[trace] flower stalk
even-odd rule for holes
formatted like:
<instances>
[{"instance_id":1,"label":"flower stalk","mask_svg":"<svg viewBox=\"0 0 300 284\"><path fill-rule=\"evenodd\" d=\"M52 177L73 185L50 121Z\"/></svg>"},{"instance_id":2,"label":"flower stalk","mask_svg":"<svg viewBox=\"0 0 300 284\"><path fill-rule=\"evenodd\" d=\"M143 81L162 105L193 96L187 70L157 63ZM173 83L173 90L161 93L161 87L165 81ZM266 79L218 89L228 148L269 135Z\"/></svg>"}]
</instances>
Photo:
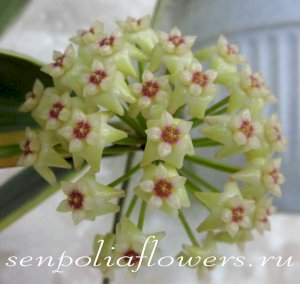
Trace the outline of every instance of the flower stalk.
<instances>
[{"instance_id":1,"label":"flower stalk","mask_svg":"<svg viewBox=\"0 0 300 284\"><path fill-rule=\"evenodd\" d=\"M187 234L191 242L194 246L198 246L198 243L195 236L194 235L182 211L180 209L179 211L179 218L185 231Z\"/></svg>"},{"instance_id":2,"label":"flower stalk","mask_svg":"<svg viewBox=\"0 0 300 284\"><path fill-rule=\"evenodd\" d=\"M220 171L226 172L229 173L233 173L237 172L241 170L241 167L239 167L228 164L217 162L203 157L197 156L186 156L186 160L192 163L210 168Z\"/></svg>"},{"instance_id":3,"label":"flower stalk","mask_svg":"<svg viewBox=\"0 0 300 284\"><path fill-rule=\"evenodd\" d=\"M138 225L137 225L140 230L142 231L143 229L145 219L145 215L147 206L147 203L143 200L141 203L140 211L138 221Z\"/></svg>"}]
</instances>

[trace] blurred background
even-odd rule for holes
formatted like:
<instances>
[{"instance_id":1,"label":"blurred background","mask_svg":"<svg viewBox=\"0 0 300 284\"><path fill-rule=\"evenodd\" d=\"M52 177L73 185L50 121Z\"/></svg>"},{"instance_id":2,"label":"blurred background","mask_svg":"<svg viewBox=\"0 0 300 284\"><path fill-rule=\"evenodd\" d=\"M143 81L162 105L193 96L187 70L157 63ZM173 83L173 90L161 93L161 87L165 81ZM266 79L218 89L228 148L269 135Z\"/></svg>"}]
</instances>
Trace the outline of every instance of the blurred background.
<instances>
[{"instance_id":1,"label":"blurred background","mask_svg":"<svg viewBox=\"0 0 300 284\"><path fill-rule=\"evenodd\" d=\"M262 72L278 99L279 104L267 112L278 111L283 122L285 133L289 140L288 148L283 161L283 171L287 179L283 189L283 198L276 201L280 210L271 219L272 231L262 236L256 235L254 241L247 244L244 253L231 246L220 246L221 255L242 255L247 257L254 267L235 268L231 266L219 267L207 275L201 282L211 284L239 282L251 283L298 283L296 275L300 275L300 246L299 242L300 224L300 190L299 186L300 142L300 85L299 81L300 55L300 2L296 0L255 0L249 1L227 0L164 0L159 15L159 27L169 31L175 24L186 34L198 35L196 49L214 43L221 32L232 41L240 45L242 53L248 58L254 70ZM62 197L59 192L0 234L0 261L1 267L0 284L32 284L101 283L102 277L96 270L89 268L67 267L63 274L52 274L50 269L46 267L9 268L4 266L8 256L48 256L59 257L64 250L72 257L77 257L91 254L92 239L96 233L104 233L110 230L112 218L108 217L101 217L94 223L84 222L75 227L68 214L59 214L55 210ZM15 50L31 56L45 62L51 61L53 50L63 50L68 42L68 38L75 34L77 29L89 27L94 20L100 20L105 23L106 31L112 31L115 27L115 20L124 19L128 16L140 17L152 13L156 0L112 0L108 1L100 0L39 0L23 1L23 9L17 9L13 3L18 1L0 0L0 10L5 11L0 17L0 48ZM115 283L179 283L199 283L195 271L182 268L175 267L163 268L156 267L144 269L134 278L124 270L117 271ZM154 213L146 220L145 231L150 232L165 230L169 236L162 242L162 255L175 255L183 243L188 243L184 232L180 230L179 221L171 219L162 213ZM102 168L102 181L111 180L110 176L118 176L122 174L125 159L121 158L122 164L114 159L105 159ZM271 265L263 268L258 267L259 257L273 255L285 258L292 256L295 263L293 267L278 267ZM193 209L185 212L193 222L193 227L197 226L203 217L199 217L199 211ZM2 184L19 169L0 170L0 180ZM17 14L6 30L2 29L7 20L5 15Z\"/></svg>"}]
</instances>

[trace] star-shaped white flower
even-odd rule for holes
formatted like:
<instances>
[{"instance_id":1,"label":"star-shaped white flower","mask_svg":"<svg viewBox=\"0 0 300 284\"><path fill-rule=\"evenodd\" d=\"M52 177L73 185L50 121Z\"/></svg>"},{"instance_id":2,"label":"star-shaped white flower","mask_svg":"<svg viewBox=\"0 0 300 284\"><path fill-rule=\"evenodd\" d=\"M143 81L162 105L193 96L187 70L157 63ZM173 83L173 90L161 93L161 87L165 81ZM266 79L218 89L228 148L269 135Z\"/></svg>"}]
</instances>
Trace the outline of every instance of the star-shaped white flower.
<instances>
[{"instance_id":1,"label":"star-shaped white flower","mask_svg":"<svg viewBox=\"0 0 300 284\"><path fill-rule=\"evenodd\" d=\"M20 144L20 148L22 149L22 153L18 161L18 166L33 166L36 171L52 185L56 184L56 178L53 172L49 167L69 168L71 167L69 163L53 149L54 145L58 144L58 141L54 138L54 133L48 132L37 132L27 127L25 133L25 139Z\"/></svg>"},{"instance_id":2,"label":"star-shaped white flower","mask_svg":"<svg viewBox=\"0 0 300 284\"><path fill-rule=\"evenodd\" d=\"M188 91L191 96L193 96L197 97L201 95L204 96L210 96L211 94L215 94L216 90L214 85L213 83L217 76L217 72L213 70L211 70L203 71L203 69L201 63L195 60L195 61L184 70L181 75L181 79L182 83L188 87Z\"/></svg>"},{"instance_id":3,"label":"star-shaped white flower","mask_svg":"<svg viewBox=\"0 0 300 284\"><path fill-rule=\"evenodd\" d=\"M180 30L176 27L173 27L169 34L164 32L158 32L158 35L159 41L163 49L168 53L176 54L180 55L184 54L190 50L196 39L196 37L194 36L182 36L182 34Z\"/></svg>"},{"instance_id":4,"label":"star-shaped white flower","mask_svg":"<svg viewBox=\"0 0 300 284\"><path fill-rule=\"evenodd\" d=\"M199 119L203 118L206 110L210 102L214 100L217 92L217 88L214 82L217 76L217 72L212 70L203 71L201 63L195 60L176 76L179 77L177 80L173 80L175 84L175 94L171 98L169 109L170 112L173 113L181 106L187 104L190 115Z\"/></svg>"},{"instance_id":5,"label":"star-shaped white flower","mask_svg":"<svg viewBox=\"0 0 300 284\"><path fill-rule=\"evenodd\" d=\"M265 129L265 133L267 141L274 151L282 152L285 150L287 143L287 139L283 136L282 129L282 125L280 121L279 120L278 115L274 113L275 114L272 114L270 118L266 121L264 129Z\"/></svg>"},{"instance_id":6,"label":"star-shaped white flower","mask_svg":"<svg viewBox=\"0 0 300 284\"><path fill-rule=\"evenodd\" d=\"M94 177L86 175L76 182L77 183L62 182L62 189L67 198L60 203L57 210L61 212L67 212L71 211L73 220L75 225L84 219L94 221L96 216L98 216L110 213L117 212L120 206L110 203L111 199L124 197L124 192L120 190L100 184L96 182Z\"/></svg>"},{"instance_id":7,"label":"star-shaped white flower","mask_svg":"<svg viewBox=\"0 0 300 284\"><path fill-rule=\"evenodd\" d=\"M113 280L114 276L114 269L118 267L117 266L115 262L116 260L114 256L115 242L116 236L112 233L108 233L104 235L99 234L95 235L93 243L93 254L91 257L93 261L97 266L96 268L100 270L104 277L108 278L112 280ZM111 264L108 260L109 258L113 260ZM101 250L100 252L100 248L101 246Z\"/></svg>"},{"instance_id":8,"label":"star-shaped white flower","mask_svg":"<svg viewBox=\"0 0 300 284\"><path fill-rule=\"evenodd\" d=\"M136 103L131 105L129 109L129 114L134 117L141 111L144 117L144 118L148 119L160 117L163 111L166 110L169 100L169 93L172 91L168 83L168 76L162 76L155 78L153 74L147 70L143 72L142 79L142 83L134 83L130 85L130 89L137 99Z\"/></svg>"},{"instance_id":9,"label":"star-shaped white flower","mask_svg":"<svg viewBox=\"0 0 300 284\"><path fill-rule=\"evenodd\" d=\"M37 107L44 93L44 87L41 81L37 79L36 79L34 83L32 91L29 92L25 95L26 99L24 103L20 106L19 111L23 112L27 112L31 111Z\"/></svg>"},{"instance_id":10,"label":"star-shaped white flower","mask_svg":"<svg viewBox=\"0 0 300 284\"><path fill-rule=\"evenodd\" d=\"M63 53L59 51L54 51L53 54L53 58L54 62L50 64L45 65L41 70L54 78L56 78L60 77L64 75L70 70L73 65L75 60L76 54L75 50L72 44L70 44L66 49L64 53Z\"/></svg>"},{"instance_id":11,"label":"star-shaped white flower","mask_svg":"<svg viewBox=\"0 0 300 284\"><path fill-rule=\"evenodd\" d=\"M281 196L281 190L280 185L284 183L285 179L283 175L283 174L280 173L281 159L282 158L278 158L271 160L266 162L266 163L262 169L262 182L266 189L270 192L276 196Z\"/></svg>"},{"instance_id":12,"label":"star-shaped white flower","mask_svg":"<svg viewBox=\"0 0 300 284\"><path fill-rule=\"evenodd\" d=\"M89 115L85 115L81 110L75 109L70 120L67 125L60 129L59 129L58 133L69 141L69 150L71 153L74 152L82 151L85 145L91 145L98 146L101 140L100 137L99 123L101 119L100 117L100 113L93 114Z\"/></svg>"},{"instance_id":13,"label":"star-shaped white flower","mask_svg":"<svg viewBox=\"0 0 300 284\"><path fill-rule=\"evenodd\" d=\"M259 201L256 205L254 213L254 225L257 230L261 235L265 232L263 231L269 231L271 228L269 217L271 215L276 211L276 209L272 204L272 200L273 199L269 198L267 199L263 199Z\"/></svg>"},{"instance_id":14,"label":"star-shaped white flower","mask_svg":"<svg viewBox=\"0 0 300 284\"><path fill-rule=\"evenodd\" d=\"M249 228L253 225L251 219L254 203L254 201L248 201L244 200L241 196L236 195L236 196L227 199L223 206L223 210L221 212L221 219L225 224L226 229L229 234L233 237L236 235L240 228Z\"/></svg>"},{"instance_id":15,"label":"star-shaped white flower","mask_svg":"<svg viewBox=\"0 0 300 284\"><path fill-rule=\"evenodd\" d=\"M115 254L112 256L116 258L114 259L119 259L121 264L125 266L127 263L129 271L135 271L136 267L140 262L140 258L143 252L144 257L141 261L142 266L143 265L147 264L152 253L154 245L154 240L160 240L165 236L165 232L153 233L146 235L141 232L137 226L132 223L129 219L123 217L116 227L116 233ZM145 243L148 238L148 241L144 251L143 250Z\"/></svg>"},{"instance_id":16,"label":"star-shaped white flower","mask_svg":"<svg viewBox=\"0 0 300 284\"><path fill-rule=\"evenodd\" d=\"M32 166L37 159L41 148L40 138L39 140L38 135L35 131L31 130L28 126L28 128L26 128L25 135L26 139L25 140L21 142L20 147L21 148L23 153L22 154L18 163L19 165L28 166Z\"/></svg>"},{"instance_id":17,"label":"star-shaped white flower","mask_svg":"<svg viewBox=\"0 0 300 284\"><path fill-rule=\"evenodd\" d=\"M172 117L169 113L165 111L162 115L160 119L147 121L148 130L146 130L147 136L147 141L141 166L145 166L156 160L162 160L178 168L182 167L184 157L186 154L190 155L194 155L194 150L193 146L189 132L192 126L192 122L189 122L182 119L176 119Z\"/></svg>"},{"instance_id":18,"label":"star-shaped white flower","mask_svg":"<svg viewBox=\"0 0 300 284\"><path fill-rule=\"evenodd\" d=\"M127 136L125 132L118 130L110 126L106 122L109 117L103 113L84 114L81 110L75 109L69 121L63 127L58 130L58 134L64 137L68 143L68 148L73 157L76 167L77 161L80 166L84 158L94 170L98 171L100 166L100 162L105 145L126 137Z\"/></svg>"},{"instance_id":19,"label":"star-shaped white flower","mask_svg":"<svg viewBox=\"0 0 300 284\"><path fill-rule=\"evenodd\" d=\"M149 59L140 49L126 41L123 34L120 30L115 30L112 34L99 36L99 37L96 43L90 45L91 48L90 53L90 60L92 60L95 56L99 57L104 62L110 64L112 61L116 65L118 70L124 74L134 77L138 76L137 75L131 60L131 56L143 62Z\"/></svg>"},{"instance_id":20,"label":"star-shaped white flower","mask_svg":"<svg viewBox=\"0 0 300 284\"><path fill-rule=\"evenodd\" d=\"M218 53L227 63L232 64L238 64L244 62L244 58L239 54L239 48L238 46L234 44L230 44L226 38L222 35L220 35L217 42L217 51Z\"/></svg>"},{"instance_id":21,"label":"star-shaped white flower","mask_svg":"<svg viewBox=\"0 0 300 284\"><path fill-rule=\"evenodd\" d=\"M152 165L148 166L144 168L144 174L142 180L136 190L138 196L142 197L145 201L149 202L150 208L155 209L161 208L164 211L172 215L178 215L178 210L182 207L189 207L190 205L189 199L186 191L184 186L186 179L185 177L179 176L175 168L170 166L166 165L159 164L158 166Z\"/></svg>"},{"instance_id":22,"label":"star-shaped white flower","mask_svg":"<svg viewBox=\"0 0 300 284\"><path fill-rule=\"evenodd\" d=\"M276 102L276 98L275 98L270 90L267 86L261 74L257 73L253 73L249 65L247 64L243 69L240 75L240 82L241 86L246 92L250 97L257 98L262 98L264 101L269 102L275 103Z\"/></svg>"},{"instance_id":23,"label":"star-shaped white flower","mask_svg":"<svg viewBox=\"0 0 300 284\"><path fill-rule=\"evenodd\" d=\"M68 120L71 114L72 102L71 98L68 92L65 92L61 97L56 93L55 89L50 88L46 89L45 93L36 111L35 110L35 114L38 120L41 119L42 121L42 125L44 125L46 130L53 130L58 128L62 126L62 124Z\"/></svg>"},{"instance_id":24,"label":"star-shaped white flower","mask_svg":"<svg viewBox=\"0 0 300 284\"><path fill-rule=\"evenodd\" d=\"M84 73L81 77L81 81L83 85L83 96L87 98L86 103L94 105L96 104L104 107L111 111L120 115L123 115L124 111L121 101L122 100L128 103L132 103L135 102L135 99L131 93L125 81L123 74L117 70L115 64L111 62L109 63L104 63L96 58L92 64L90 73Z\"/></svg>"},{"instance_id":25,"label":"star-shaped white flower","mask_svg":"<svg viewBox=\"0 0 300 284\"><path fill-rule=\"evenodd\" d=\"M79 30L77 31L77 35L71 38L70 40L78 45L85 45L90 44L95 42L99 36L104 34L104 30L103 23L98 21L95 21L88 30Z\"/></svg>"},{"instance_id":26,"label":"star-shaped white flower","mask_svg":"<svg viewBox=\"0 0 300 284\"><path fill-rule=\"evenodd\" d=\"M219 257L217 253L217 243L214 235L212 232L208 232L205 238L201 243L202 244L197 246L193 245L183 245L180 253L176 256L176 260L183 264L186 264L188 268L197 269L197 274L199 277L204 276L205 272L210 271L216 267L215 265L210 266L206 264L206 259L214 257L218 259ZM195 259L195 262L191 262L190 259Z\"/></svg>"},{"instance_id":27,"label":"star-shaped white flower","mask_svg":"<svg viewBox=\"0 0 300 284\"><path fill-rule=\"evenodd\" d=\"M243 146L248 149L260 149L261 143L259 137L262 132L263 128L261 123L252 119L251 113L248 109L244 109L238 114L231 116L230 126L233 133L233 138L235 142L238 146Z\"/></svg>"},{"instance_id":28,"label":"star-shaped white flower","mask_svg":"<svg viewBox=\"0 0 300 284\"><path fill-rule=\"evenodd\" d=\"M191 63L194 57L191 51L191 48L197 37L191 36L183 36L178 28L174 27L169 34L164 32L157 32L157 36L159 41L155 46L151 54L151 58L150 71L153 72L158 71L162 64L166 67L171 74L178 74L187 66Z\"/></svg>"},{"instance_id":29,"label":"star-shaped white flower","mask_svg":"<svg viewBox=\"0 0 300 284\"><path fill-rule=\"evenodd\" d=\"M201 192L196 193L197 198L204 204L207 206L211 213L203 223L198 227L198 231L201 232L208 230L221 229L225 229L233 239L241 229L248 229L252 227L252 220L255 202L256 201L248 199L244 199L236 182L229 182L225 185L224 192L221 193Z\"/></svg>"},{"instance_id":30,"label":"star-shaped white flower","mask_svg":"<svg viewBox=\"0 0 300 284\"><path fill-rule=\"evenodd\" d=\"M125 21L117 21L118 26L125 32L132 33L136 33L142 31L143 31L149 28L151 23L151 17L148 15L138 19L128 16Z\"/></svg>"},{"instance_id":31,"label":"star-shaped white flower","mask_svg":"<svg viewBox=\"0 0 300 284\"><path fill-rule=\"evenodd\" d=\"M117 30L113 32L113 33L109 35L105 34L99 35L97 42L93 46L95 50L96 50L98 54L104 57L109 56L118 51L123 47L125 43L120 30Z\"/></svg>"},{"instance_id":32,"label":"star-shaped white flower","mask_svg":"<svg viewBox=\"0 0 300 284\"><path fill-rule=\"evenodd\" d=\"M90 73L86 73L81 76L81 80L84 85L85 83L83 90L83 95L84 97L99 94L99 93L111 90L113 86L113 82L115 78L117 70L114 64L104 64L99 60L95 59L92 64Z\"/></svg>"},{"instance_id":33,"label":"star-shaped white flower","mask_svg":"<svg viewBox=\"0 0 300 284\"><path fill-rule=\"evenodd\" d=\"M153 48L158 41L157 35L154 30L150 28L151 20L151 16L144 16L143 18L137 19L131 17L127 17L126 21L117 21L118 26L122 31L126 40L131 43L138 46L142 50L148 54L150 54Z\"/></svg>"}]
</instances>

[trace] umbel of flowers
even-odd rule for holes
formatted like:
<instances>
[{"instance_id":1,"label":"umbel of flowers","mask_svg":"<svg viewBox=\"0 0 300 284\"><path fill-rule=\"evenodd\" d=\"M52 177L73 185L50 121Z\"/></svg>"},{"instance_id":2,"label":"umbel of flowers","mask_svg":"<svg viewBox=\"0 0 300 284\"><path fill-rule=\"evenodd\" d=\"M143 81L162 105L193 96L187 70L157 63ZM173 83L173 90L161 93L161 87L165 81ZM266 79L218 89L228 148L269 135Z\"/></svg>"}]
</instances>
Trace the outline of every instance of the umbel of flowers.
<instances>
[{"instance_id":1,"label":"umbel of flowers","mask_svg":"<svg viewBox=\"0 0 300 284\"><path fill-rule=\"evenodd\" d=\"M145 213L151 214L151 210L160 210L174 218L180 219L192 244L185 244L180 254L186 259L199 254L216 254L216 242L225 242L241 245L252 238L252 231L256 230L261 233L270 229L269 215L274 211L272 204L272 195L280 196L284 178L280 171L281 158L272 158L273 152L283 152L287 141L282 134L282 127L276 113L267 118L264 114L265 105L277 102L262 76L252 71L236 45L230 44L222 34L215 45L193 53L192 48L197 37L182 35L178 28L173 28L169 33L153 30L150 26L151 18L147 16L140 19L128 18L117 23L118 29L110 34L105 33L102 22L96 22L86 30L80 30L63 52L54 51L53 62L41 68L53 78L53 86L47 88L37 79L19 111L31 112L39 127L35 129L26 128L26 139L20 145L23 152L19 160L19 165L32 166L51 184L56 184L56 179L51 168L55 167L80 169L86 165L89 170L75 182L62 182L62 189L66 197L58 206L58 211L71 213L75 225L85 219L92 221L98 216L116 212L122 209L114 200L126 198L132 189L133 197L128 208L118 220L112 233L96 236L94 249L97 250L97 239L107 240L101 254L97 256L96 262L103 262L100 268L106 276L112 276L114 267L105 265L104 256L123 257L123 264L136 265L147 236L143 231ZM106 185L97 182L94 175L99 172L102 156L130 153L125 174ZM207 208L208 216L198 227L199 237L195 236L181 209L190 207L192 197ZM228 182L219 189L205 179L200 169L193 172L187 167L189 162L229 173ZM243 167L221 163L218 159L241 154L245 158ZM143 171L141 181L134 187L128 188L128 179L139 170ZM209 160L201 155L207 147L215 147L216 156ZM133 221L131 214L139 199L141 204L138 222ZM132 152L140 152L138 165L132 166ZM159 239L165 234L147 232ZM208 62L209 69L203 69L202 62ZM221 87L227 90L226 96L220 94ZM198 127L196 134L191 138L191 131ZM199 155L195 155L195 148L200 148ZM197 267L203 271L202 261Z\"/></svg>"}]
</instances>

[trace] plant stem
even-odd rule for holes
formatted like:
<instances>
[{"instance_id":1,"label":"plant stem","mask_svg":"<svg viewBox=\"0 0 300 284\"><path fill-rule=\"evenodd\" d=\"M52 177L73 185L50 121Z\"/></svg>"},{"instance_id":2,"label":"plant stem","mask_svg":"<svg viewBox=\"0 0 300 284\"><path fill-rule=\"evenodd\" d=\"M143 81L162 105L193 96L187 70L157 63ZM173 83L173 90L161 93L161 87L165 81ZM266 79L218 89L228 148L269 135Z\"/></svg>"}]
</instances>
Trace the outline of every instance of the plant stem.
<instances>
[{"instance_id":1,"label":"plant stem","mask_svg":"<svg viewBox=\"0 0 300 284\"><path fill-rule=\"evenodd\" d=\"M188 169L186 168L182 168L180 171L185 175L189 177L195 181L196 181L210 191L215 192L220 192L220 190L215 187L197 175Z\"/></svg>"},{"instance_id":2,"label":"plant stem","mask_svg":"<svg viewBox=\"0 0 300 284\"><path fill-rule=\"evenodd\" d=\"M227 106L220 109L213 113L213 115L218 115L223 114L227 111L227 107Z\"/></svg>"},{"instance_id":3,"label":"plant stem","mask_svg":"<svg viewBox=\"0 0 300 284\"><path fill-rule=\"evenodd\" d=\"M143 229L144 222L145 218L145 214L147 205L147 203L143 200L141 204L139 216L138 221L138 225L137 225L140 230L142 231Z\"/></svg>"},{"instance_id":4,"label":"plant stem","mask_svg":"<svg viewBox=\"0 0 300 284\"><path fill-rule=\"evenodd\" d=\"M160 11L162 8L163 4L163 0L157 0L156 3L152 17L151 23L151 27L154 28L156 28L159 21L159 15Z\"/></svg>"},{"instance_id":5,"label":"plant stem","mask_svg":"<svg viewBox=\"0 0 300 284\"><path fill-rule=\"evenodd\" d=\"M206 137L202 138L192 139L193 145L195 147L209 147L218 146L221 144L217 142L210 139Z\"/></svg>"},{"instance_id":6,"label":"plant stem","mask_svg":"<svg viewBox=\"0 0 300 284\"><path fill-rule=\"evenodd\" d=\"M229 96L228 96L226 97L210 107L210 108L207 109L205 113L206 116L212 114L214 115L219 114L214 112L217 110L228 103L229 99ZM198 119L196 118L192 120L193 122L193 128L194 128L202 124L203 123L203 119Z\"/></svg>"},{"instance_id":7,"label":"plant stem","mask_svg":"<svg viewBox=\"0 0 300 284\"><path fill-rule=\"evenodd\" d=\"M179 214L179 218L189 238L191 242L194 246L198 246L199 245L191 229L186 220L186 219L181 210L178 210Z\"/></svg>"},{"instance_id":8,"label":"plant stem","mask_svg":"<svg viewBox=\"0 0 300 284\"><path fill-rule=\"evenodd\" d=\"M180 107L179 107L173 115L173 117L180 118L182 118L182 113L185 107L185 105L184 105Z\"/></svg>"},{"instance_id":9,"label":"plant stem","mask_svg":"<svg viewBox=\"0 0 300 284\"><path fill-rule=\"evenodd\" d=\"M226 97L220 101L209 108L206 112L206 114L210 114L214 112L216 110L217 110L228 103L229 99L229 96Z\"/></svg>"},{"instance_id":10,"label":"plant stem","mask_svg":"<svg viewBox=\"0 0 300 284\"><path fill-rule=\"evenodd\" d=\"M240 167L234 166L227 164L214 161L203 157L195 156L187 156L189 155L185 156L185 159L193 163L210 168L220 171L221 171L229 173L234 173L240 171L241 169Z\"/></svg>"},{"instance_id":11,"label":"plant stem","mask_svg":"<svg viewBox=\"0 0 300 284\"><path fill-rule=\"evenodd\" d=\"M139 164L130 170L135 154L133 153L129 153L127 157L127 159L125 167L125 174L119 178L109 184L109 186L115 186L123 182L122 187L122 189L126 192L128 188L130 182L130 178L139 168ZM119 222L121 218L123 206L124 208L125 198L120 198L118 202L118 204L120 208L118 212L114 215L114 218L112 228L112 233L116 233L116 226ZM108 284L110 283L110 279L108 278L104 278L102 283L104 284Z\"/></svg>"},{"instance_id":12,"label":"plant stem","mask_svg":"<svg viewBox=\"0 0 300 284\"><path fill-rule=\"evenodd\" d=\"M146 137L145 130L139 122L135 119L131 118L128 114L126 110L125 111L123 115L124 116L118 116L120 119L128 125L134 130L142 137Z\"/></svg>"},{"instance_id":13,"label":"plant stem","mask_svg":"<svg viewBox=\"0 0 300 284\"><path fill-rule=\"evenodd\" d=\"M133 136L129 136L125 138L118 141L114 142L115 145L128 145L135 146L142 145L146 143L145 139L141 138L142 137Z\"/></svg>"},{"instance_id":14,"label":"plant stem","mask_svg":"<svg viewBox=\"0 0 300 284\"><path fill-rule=\"evenodd\" d=\"M147 124L145 119L141 114L140 112L139 115L138 114L137 119L142 127L144 128L142 129L146 129L147 128Z\"/></svg>"},{"instance_id":15,"label":"plant stem","mask_svg":"<svg viewBox=\"0 0 300 284\"><path fill-rule=\"evenodd\" d=\"M216 47L214 46L209 46L211 47L207 47L199 50L195 52L194 56L201 61L208 61L212 54L216 53Z\"/></svg>"},{"instance_id":16,"label":"plant stem","mask_svg":"<svg viewBox=\"0 0 300 284\"><path fill-rule=\"evenodd\" d=\"M143 62L138 61L138 66L139 78L141 82L142 80L142 76L144 71L144 67Z\"/></svg>"},{"instance_id":17,"label":"plant stem","mask_svg":"<svg viewBox=\"0 0 300 284\"><path fill-rule=\"evenodd\" d=\"M112 146L110 147L104 148L103 153L104 157L106 155L111 155L118 154L127 153L131 151L138 151L142 149L140 147L126 146Z\"/></svg>"},{"instance_id":18,"label":"plant stem","mask_svg":"<svg viewBox=\"0 0 300 284\"><path fill-rule=\"evenodd\" d=\"M115 186L123 182L122 187L122 188L125 192L125 194L127 190L130 182L130 180L129 178L136 172L139 167L139 165L138 165L134 168L130 170L129 169L131 168L134 157L134 155L133 153L129 153L127 157L127 159L125 167L125 174L124 175L108 185L111 186ZM125 198L120 198L118 202L118 204L120 208L120 210L115 214L113 223L112 232L115 233L117 224L120 220L121 219L122 211L124 204Z\"/></svg>"},{"instance_id":19,"label":"plant stem","mask_svg":"<svg viewBox=\"0 0 300 284\"><path fill-rule=\"evenodd\" d=\"M138 199L137 195L133 195L132 199L131 200L128 208L125 214L126 217L129 218L136 204Z\"/></svg>"},{"instance_id":20,"label":"plant stem","mask_svg":"<svg viewBox=\"0 0 300 284\"><path fill-rule=\"evenodd\" d=\"M188 190L194 193L195 192L203 192L203 190L198 187L200 186L196 186L193 182L188 179L187 178L186 185L187 190Z\"/></svg>"},{"instance_id":21,"label":"plant stem","mask_svg":"<svg viewBox=\"0 0 300 284\"><path fill-rule=\"evenodd\" d=\"M140 165L138 164L132 168L130 169L132 170L127 171L127 167L126 168L126 173L122 176L115 180L109 184L107 185L113 187L114 187L127 180L135 173L140 169ZM132 156L130 153L127 161L126 167L127 166L130 160L133 158L128 159ZM128 168L130 168L129 166Z\"/></svg>"}]
</instances>

